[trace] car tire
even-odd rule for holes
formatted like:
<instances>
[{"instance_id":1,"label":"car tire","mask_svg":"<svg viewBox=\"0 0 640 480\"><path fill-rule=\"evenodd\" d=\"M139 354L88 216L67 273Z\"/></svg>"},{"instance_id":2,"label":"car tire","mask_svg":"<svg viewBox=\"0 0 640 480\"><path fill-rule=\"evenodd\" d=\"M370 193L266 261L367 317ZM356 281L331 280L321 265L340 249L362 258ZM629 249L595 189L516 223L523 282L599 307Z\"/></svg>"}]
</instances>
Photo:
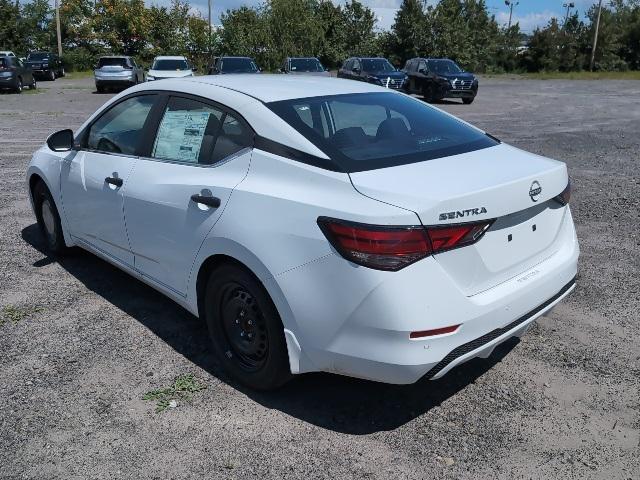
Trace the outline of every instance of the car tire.
<instances>
[{"instance_id":1,"label":"car tire","mask_svg":"<svg viewBox=\"0 0 640 480\"><path fill-rule=\"evenodd\" d=\"M423 98L426 102L431 103L435 101L436 99L433 93L433 91L432 87L426 85L423 87L422 94Z\"/></svg>"},{"instance_id":2,"label":"car tire","mask_svg":"<svg viewBox=\"0 0 640 480\"><path fill-rule=\"evenodd\" d=\"M463 104L467 105L472 104L475 98L476 97L473 97L469 98L462 98L462 100Z\"/></svg>"},{"instance_id":3,"label":"car tire","mask_svg":"<svg viewBox=\"0 0 640 480\"><path fill-rule=\"evenodd\" d=\"M34 90L37 89L37 82L35 77L34 75L32 82L33 83L29 86L30 90Z\"/></svg>"},{"instance_id":4,"label":"car tire","mask_svg":"<svg viewBox=\"0 0 640 480\"><path fill-rule=\"evenodd\" d=\"M99 93L104 93L105 91L105 87L96 85L96 91Z\"/></svg>"},{"instance_id":5,"label":"car tire","mask_svg":"<svg viewBox=\"0 0 640 480\"><path fill-rule=\"evenodd\" d=\"M63 254L67 249L64 239L60 217L54 201L46 185L42 181L38 181L35 185L32 191L32 195L38 226L45 240L48 250L55 255Z\"/></svg>"},{"instance_id":6,"label":"car tire","mask_svg":"<svg viewBox=\"0 0 640 480\"><path fill-rule=\"evenodd\" d=\"M56 80L56 76L54 71L52 70L50 70L48 75L48 79L51 81L55 81Z\"/></svg>"},{"instance_id":7,"label":"car tire","mask_svg":"<svg viewBox=\"0 0 640 480\"><path fill-rule=\"evenodd\" d=\"M15 93L20 94L22 93L23 87L22 80L19 76L16 81L16 85L14 89Z\"/></svg>"},{"instance_id":8,"label":"car tire","mask_svg":"<svg viewBox=\"0 0 640 480\"><path fill-rule=\"evenodd\" d=\"M276 309L265 288L256 277L243 267L233 264L224 264L212 270L205 291L204 312L214 352L228 374L242 384L256 390L271 390L279 387L291 378L288 355L282 322Z\"/></svg>"},{"instance_id":9,"label":"car tire","mask_svg":"<svg viewBox=\"0 0 640 480\"><path fill-rule=\"evenodd\" d=\"M59 77L65 77L66 75L66 73L64 67L60 70L59 75Z\"/></svg>"}]
</instances>

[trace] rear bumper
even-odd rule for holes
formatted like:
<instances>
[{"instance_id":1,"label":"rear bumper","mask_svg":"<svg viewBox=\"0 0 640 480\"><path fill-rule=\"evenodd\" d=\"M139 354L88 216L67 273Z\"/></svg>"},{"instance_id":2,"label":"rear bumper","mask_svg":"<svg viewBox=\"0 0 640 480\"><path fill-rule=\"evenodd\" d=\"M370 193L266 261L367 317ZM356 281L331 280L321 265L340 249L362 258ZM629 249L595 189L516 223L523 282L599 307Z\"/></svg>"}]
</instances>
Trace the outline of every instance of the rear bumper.
<instances>
[{"instance_id":1,"label":"rear bumper","mask_svg":"<svg viewBox=\"0 0 640 480\"><path fill-rule=\"evenodd\" d=\"M100 87L123 88L127 88L134 85L136 83L132 79L128 78L123 79L119 78L109 79L103 78L101 79L95 79L96 87Z\"/></svg>"},{"instance_id":2,"label":"rear bumper","mask_svg":"<svg viewBox=\"0 0 640 480\"><path fill-rule=\"evenodd\" d=\"M393 384L410 384L425 376L434 379L441 377L454 367L472 358L488 356L497 345L514 336L521 336L535 319L550 309L573 289L579 251L571 216L568 210L562 246L541 263L492 288L467 297L432 256L397 272L380 272L351 264L337 255L331 255L277 276L276 280L289 303L296 325L285 325L300 349L299 372L321 370ZM410 338L410 332L441 328L454 325L461 325L454 333L415 339Z\"/></svg>"},{"instance_id":3,"label":"rear bumper","mask_svg":"<svg viewBox=\"0 0 640 480\"><path fill-rule=\"evenodd\" d=\"M13 76L15 77L0 77L0 88L12 88L10 89L16 88L17 84L17 77Z\"/></svg>"}]
</instances>

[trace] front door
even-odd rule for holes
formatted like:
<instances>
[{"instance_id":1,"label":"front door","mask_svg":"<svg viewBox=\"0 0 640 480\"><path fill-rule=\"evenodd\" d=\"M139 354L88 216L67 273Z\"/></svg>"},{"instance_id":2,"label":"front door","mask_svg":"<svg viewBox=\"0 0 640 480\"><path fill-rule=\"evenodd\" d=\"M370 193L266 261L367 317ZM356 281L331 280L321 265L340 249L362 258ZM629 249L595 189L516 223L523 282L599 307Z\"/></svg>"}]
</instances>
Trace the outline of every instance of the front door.
<instances>
[{"instance_id":1,"label":"front door","mask_svg":"<svg viewBox=\"0 0 640 480\"><path fill-rule=\"evenodd\" d=\"M185 295L193 262L204 240L221 216L233 190L247 174L251 156L252 134L243 121L225 109L197 99L173 95L167 103L154 140L149 143L149 151L138 160L125 193L124 207L131 248L135 256L135 268L152 280L175 293Z\"/></svg>"},{"instance_id":2,"label":"front door","mask_svg":"<svg viewBox=\"0 0 640 480\"><path fill-rule=\"evenodd\" d=\"M123 211L123 198L128 186L128 182L137 160L136 155L142 132L156 95L142 95L124 100L108 110L90 125L80 141L80 150L63 163L61 175L61 183L63 208L69 224L71 235L81 243L85 243L109 257L132 267L135 263L128 240Z\"/></svg>"}]
</instances>

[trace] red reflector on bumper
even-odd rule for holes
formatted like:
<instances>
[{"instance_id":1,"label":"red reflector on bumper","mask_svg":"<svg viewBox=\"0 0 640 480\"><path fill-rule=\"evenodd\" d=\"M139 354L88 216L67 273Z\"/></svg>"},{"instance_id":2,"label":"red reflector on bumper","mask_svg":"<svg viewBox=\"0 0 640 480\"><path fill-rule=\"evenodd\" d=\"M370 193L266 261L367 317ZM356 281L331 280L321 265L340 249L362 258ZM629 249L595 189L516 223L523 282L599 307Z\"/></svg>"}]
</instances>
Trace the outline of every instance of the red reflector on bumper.
<instances>
[{"instance_id":1,"label":"red reflector on bumper","mask_svg":"<svg viewBox=\"0 0 640 480\"><path fill-rule=\"evenodd\" d=\"M456 325L430 330L411 332L410 334L410 338L419 338L433 336L438 335L455 332L459 327L461 325Z\"/></svg>"}]
</instances>

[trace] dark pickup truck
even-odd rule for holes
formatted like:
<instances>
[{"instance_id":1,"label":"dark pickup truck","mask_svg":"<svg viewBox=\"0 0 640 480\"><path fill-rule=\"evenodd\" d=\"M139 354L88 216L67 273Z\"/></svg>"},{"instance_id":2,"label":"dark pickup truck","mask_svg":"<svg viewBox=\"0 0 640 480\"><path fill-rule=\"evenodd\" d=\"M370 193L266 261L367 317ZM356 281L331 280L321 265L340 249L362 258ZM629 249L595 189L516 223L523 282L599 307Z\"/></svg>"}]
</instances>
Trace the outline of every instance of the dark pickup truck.
<instances>
[{"instance_id":1,"label":"dark pickup truck","mask_svg":"<svg viewBox=\"0 0 640 480\"><path fill-rule=\"evenodd\" d=\"M464 104L472 104L478 92L478 80L472 73L466 72L450 59L413 58L407 61L403 71L407 76L405 87L406 92L421 95L429 102L440 100L446 98L461 98Z\"/></svg>"},{"instance_id":2,"label":"dark pickup truck","mask_svg":"<svg viewBox=\"0 0 640 480\"><path fill-rule=\"evenodd\" d=\"M26 66L30 67L34 76L54 81L56 78L65 76L65 72L62 61L58 55L48 52L31 52L27 57L25 62Z\"/></svg>"}]
</instances>

